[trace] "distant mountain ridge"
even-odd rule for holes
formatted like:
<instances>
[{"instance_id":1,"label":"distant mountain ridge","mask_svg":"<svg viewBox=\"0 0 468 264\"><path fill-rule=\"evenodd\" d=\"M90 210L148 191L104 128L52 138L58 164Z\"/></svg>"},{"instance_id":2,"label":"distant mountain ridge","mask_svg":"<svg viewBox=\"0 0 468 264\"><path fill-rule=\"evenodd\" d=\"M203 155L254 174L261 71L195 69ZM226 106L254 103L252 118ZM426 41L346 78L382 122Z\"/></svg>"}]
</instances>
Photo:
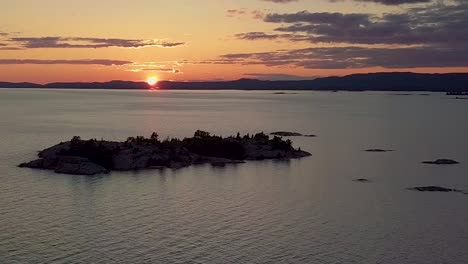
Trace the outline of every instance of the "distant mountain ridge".
<instances>
[{"instance_id":1,"label":"distant mountain ridge","mask_svg":"<svg viewBox=\"0 0 468 264\"><path fill-rule=\"evenodd\" d=\"M317 90L374 91L428 91L437 92L460 91L468 91L468 73L427 74L404 72L393 72L391 73L379 73L357 74L349 75L341 77L327 77L310 80L286 81L269 81L253 79L243 79L232 81L179 82L169 81L162 81L157 84L159 89L168 90ZM151 87L145 82L119 81L111 81L109 82L71 82L42 84L26 83L18 83L0 82L0 88L50 88L73 89L148 89Z\"/></svg>"}]
</instances>

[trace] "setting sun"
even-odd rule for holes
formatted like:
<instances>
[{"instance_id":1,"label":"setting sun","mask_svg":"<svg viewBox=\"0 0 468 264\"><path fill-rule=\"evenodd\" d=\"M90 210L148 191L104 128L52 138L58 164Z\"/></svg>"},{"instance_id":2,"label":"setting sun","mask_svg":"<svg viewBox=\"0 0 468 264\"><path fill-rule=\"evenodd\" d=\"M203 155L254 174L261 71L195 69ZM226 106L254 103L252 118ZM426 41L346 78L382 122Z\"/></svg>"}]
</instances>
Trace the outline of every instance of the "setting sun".
<instances>
[{"instance_id":1,"label":"setting sun","mask_svg":"<svg viewBox=\"0 0 468 264\"><path fill-rule=\"evenodd\" d=\"M151 77L147 79L147 83L152 86L156 85L158 82L158 78L154 77Z\"/></svg>"}]
</instances>

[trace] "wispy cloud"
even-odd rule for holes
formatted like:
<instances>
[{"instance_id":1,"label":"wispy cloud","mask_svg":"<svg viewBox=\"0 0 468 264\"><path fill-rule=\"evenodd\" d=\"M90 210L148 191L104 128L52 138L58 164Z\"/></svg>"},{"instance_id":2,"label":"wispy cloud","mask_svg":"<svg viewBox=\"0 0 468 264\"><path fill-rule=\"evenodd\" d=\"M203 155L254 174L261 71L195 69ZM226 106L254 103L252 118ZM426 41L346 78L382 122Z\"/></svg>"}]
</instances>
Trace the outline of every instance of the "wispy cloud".
<instances>
[{"instance_id":1,"label":"wispy cloud","mask_svg":"<svg viewBox=\"0 0 468 264\"><path fill-rule=\"evenodd\" d=\"M261 0L267 2L279 3L283 4L287 3L296 2L299 0Z\"/></svg>"},{"instance_id":2,"label":"wispy cloud","mask_svg":"<svg viewBox=\"0 0 468 264\"><path fill-rule=\"evenodd\" d=\"M132 64L133 62L129 61L115 60L100 59L82 60L51 60L29 59L0 59L0 65L30 64L49 65L55 64L78 65L92 65L115 66Z\"/></svg>"},{"instance_id":3,"label":"wispy cloud","mask_svg":"<svg viewBox=\"0 0 468 264\"><path fill-rule=\"evenodd\" d=\"M6 40L10 42L12 47L24 49L49 48L107 48L111 47L128 48L136 48L155 47L170 48L185 45L185 42L174 42L163 40L154 40L132 39L110 38L75 37L17 37Z\"/></svg>"},{"instance_id":4,"label":"wispy cloud","mask_svg":"<svg viewBox=\"0 0 468 264\"><path fill-rule=\"evenodd\" d=\"M240 17L245 16L249 17L253 19L263 19L265 15L266 11L267 13L269 11L266 9L262 10L258 9L254 9L252 10L245 8L242 8L238 9L232 9L226 10L226 16L229 17Z\"/></svg>"},{"instance_id":5,"label":"wispy cloud","mask_svg":"<svg viewBox=\"0 0 468 264\"><path fill-rule=\"evenodd\" d=\"M143 72L147 71L156 72L161 72L177 74L182 73L180 69L180 67L185 63L181 62L174 61L170 61L168 62L153 62L135 63L128 65L126 71L137 72Z\"/></svg>"}]
</instances>

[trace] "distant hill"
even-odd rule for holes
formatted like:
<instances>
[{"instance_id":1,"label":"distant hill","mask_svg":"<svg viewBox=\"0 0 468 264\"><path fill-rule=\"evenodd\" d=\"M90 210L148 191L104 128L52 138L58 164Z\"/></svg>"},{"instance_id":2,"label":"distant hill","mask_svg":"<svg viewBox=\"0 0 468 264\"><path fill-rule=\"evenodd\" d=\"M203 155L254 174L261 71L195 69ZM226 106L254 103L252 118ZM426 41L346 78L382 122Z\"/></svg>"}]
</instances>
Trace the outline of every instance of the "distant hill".
<instances>
[{"instance_id":1,"label":"distant hill","mask_svg":"<svg viewBox=\"0 0 468 264\"><path fill-rule=\"evenodd\" d=\"M187 82L160 81L158 85L158 89L171 90L335 90L358 91L368 90L369 91L429 91L436 92L459 91L468 91L468 73L430 74L409 73L401 72L395 72L391 73L378 73L356 74L340 77L328 77L311 80L287 81L267 81L252 79L242 79L234 81ZM0 82L0 88L60 88L65 89L69 88L78 89L149 89L150 87L147 83L143 82L119 81L112 81L110 82L72 83L52 83L43 85L31 83L14 83Z\"/></svg>"},{"instance_id":2,"label":"distant hill","mask_svg":"<svg viewBox=\"0 0 468 264\"><path fill-rule=\"evenodd\" d=\"M39 88L43 87L43 85L32 83L31 83L24 82L20 83L2 82L0 82L0 88Z\"/></svg>"}]
</instances>

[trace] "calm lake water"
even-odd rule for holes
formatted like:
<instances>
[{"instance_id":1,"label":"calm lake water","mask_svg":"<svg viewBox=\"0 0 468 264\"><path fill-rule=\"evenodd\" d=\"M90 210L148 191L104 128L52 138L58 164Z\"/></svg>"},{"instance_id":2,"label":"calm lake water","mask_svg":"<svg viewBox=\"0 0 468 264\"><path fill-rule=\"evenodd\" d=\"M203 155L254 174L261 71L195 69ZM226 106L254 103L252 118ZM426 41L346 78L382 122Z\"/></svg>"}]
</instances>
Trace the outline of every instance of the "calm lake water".
<instances>
[{"instance_id":1,"label":"calm lake water","mask_svg":"<svg viewBox=\"0 0 468 264\"><path fill-rule=\"evenodd\" d=\"M443 94L419 95L397 95L389 93L309 92L279 95L266 91L121 91L1 89L0 94L0 263L360 263L464 264L468 262L468 196L461 193L422 193L405 190L409 187L432 185L468 190L468 100L451 100ZM285 130L319 135L317 138L293 138L294 144L312 153L312 157L289 161L261 161L223 167L195 166L178 170L148 171L121 173L92 177L61 175L50 172L16 168L16 164L33 159L39 150L79 135L83 138L123 140L130 136L151 134L155 130L163 137L170 136L178 137L191 136L197 128L224 135ZM448 158L459 160L461 165L449 166L423 165L420 161ZM369 153L361 151L369 148L381 148L397 150L389 153ZM370 178L372 183L355 183L354 178Z\"/></svg>"}]
</instances>

